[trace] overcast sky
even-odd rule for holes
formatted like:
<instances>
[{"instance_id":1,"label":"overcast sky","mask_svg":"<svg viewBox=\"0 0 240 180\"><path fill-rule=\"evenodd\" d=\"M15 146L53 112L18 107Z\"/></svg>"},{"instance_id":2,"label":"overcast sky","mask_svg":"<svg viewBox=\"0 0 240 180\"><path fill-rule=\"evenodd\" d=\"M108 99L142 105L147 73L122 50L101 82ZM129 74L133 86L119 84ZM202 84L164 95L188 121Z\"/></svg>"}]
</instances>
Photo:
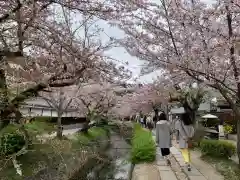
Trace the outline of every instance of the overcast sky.
<instances>
[{"instance_id":1,"label":"overcast sky","mask_svg":"<svg viewBox=\"0 0 240 180\"><path fill-rule=\"evenodd\" d=\"M140 60L133 56L129 55L123 47L117 47L108 51L107 54L115 59L116 59L121 62L118 62L118 63L123 65L127 67L128 69L132 71L134 77L138 77L140 74L141 68L143 64L143 61ZM107 23L107 22L101 20L101 21L98 22L99 26L104 29L104 33L102 33L102 38L105 39L109 39L109 37L122 38L124 37L124 32L116 27L110 27ZM157 73L156 72L148 75L143 76L139 78L139 81L143 83L147 83L152 81L152 78L156 77ZM128 61L128 65L124 64Z\"/></svg>"},{"instance_id":2,"label":"overcast sky","mask_svg":"<svg viewBox=\"0 0 240 180\"><path fill-rule=\"evenodd\" d=\"M139 60L139 59L128 54L124 48L120 47L116 48L113 48L106 53L115 59L116 59L123 62L123 65L126 61L130 65L125 65L127 68L133 72L133 76L138 77L140 74L141 68L143 64L143 61ZM100 20L98 23L100 27L104 29L104 33L102 35L102 39L109 39L109 37L122 38L124 37L124 32L119 29L116 27L110 27L107 23L107 22ZM159 72L153 72L153 73L146 75L140 77L138 81L142 82L143 83L147 83L152 82L153 79L156 78L157 75L161 75L160 74ZM210 4L216 0L203 0L201 1L206 2ZM158 0L157 0L158 3L160 1ZM156 2L156 0L152 0L154 1Z\"/></svg>"}]
</instances>

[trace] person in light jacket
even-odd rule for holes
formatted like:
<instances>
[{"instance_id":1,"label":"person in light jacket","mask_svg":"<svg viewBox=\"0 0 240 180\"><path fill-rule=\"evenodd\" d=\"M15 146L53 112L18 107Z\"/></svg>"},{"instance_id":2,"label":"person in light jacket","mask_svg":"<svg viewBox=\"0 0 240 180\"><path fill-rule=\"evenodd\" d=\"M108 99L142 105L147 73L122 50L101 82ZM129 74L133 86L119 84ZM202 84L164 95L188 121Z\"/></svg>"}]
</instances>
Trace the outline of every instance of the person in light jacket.
<instances>
[{"instance_id":1,"label":"person in light jacket","mask_svg":"<svg viewBox=\"0 0 240 180\"><path fill-rule=\"evenodd\" d=\"M169 165L171 164L169 158L171 143L171 129L170 124L167 119L165 113L161 113L159 117L159 120L156 125L156 142L160 148L161 150L162 155L166 161L167 165Z\"/></svg>"},{"instance_id":2,"label":"person in light jacket","mask_svg":"<svg viewBox=\"0 0 240 180\"><path fill-rule=\"evenodd\" d=\"M177 117L176 117L174 125L175 134L176 140L178 145L179 141L180 134L179 136L180 122L181 124L181 122L179 118Z\"/></svg>"},{"instance_id":3,"label":"person in light jacket","mask_svg":"<svg viewBox=\"0 0 240 180\"><path fill-rule=\"evenodd\" d=\"M181 115L181 119L179 127L179 147L181 151L183 157L188 169L188 171L191 171L190 161L191 162L190 156L190 152L188 148L188 143L189 139L191 139L194 135L194 128L190 118L188 114L186 113L185 113Z\"/></svg>"},{"instance_id":4,"label":"person in light jacket","mask_svg":"<svg viewBox=\"0 0 240 180\"><path fill-rule=\"evenodd\" d=\"M152 130L154 127L153 117L151 115L151 114L147 116L146 122L146 126L152 133Z\"/></svg>"}]
</instances>

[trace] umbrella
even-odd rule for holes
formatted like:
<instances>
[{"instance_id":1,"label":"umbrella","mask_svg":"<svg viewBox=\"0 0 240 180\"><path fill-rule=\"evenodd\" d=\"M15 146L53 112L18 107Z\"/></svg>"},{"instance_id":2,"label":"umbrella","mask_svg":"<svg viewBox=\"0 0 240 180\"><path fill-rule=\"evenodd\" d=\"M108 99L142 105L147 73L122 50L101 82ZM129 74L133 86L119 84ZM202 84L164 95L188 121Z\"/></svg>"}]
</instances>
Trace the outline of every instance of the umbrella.
<instances>
[{"instance_id":1,"label":"umbrella","mask_svg":"<svg viewBox=\"0 0 240 180\"><path fill-rule=\"evenodd\" d=\"M205 114L207 115L202 116L202 118L209 119L217 119L218 117L214 115L210 114Z\"/></svg>"}]
</instances>

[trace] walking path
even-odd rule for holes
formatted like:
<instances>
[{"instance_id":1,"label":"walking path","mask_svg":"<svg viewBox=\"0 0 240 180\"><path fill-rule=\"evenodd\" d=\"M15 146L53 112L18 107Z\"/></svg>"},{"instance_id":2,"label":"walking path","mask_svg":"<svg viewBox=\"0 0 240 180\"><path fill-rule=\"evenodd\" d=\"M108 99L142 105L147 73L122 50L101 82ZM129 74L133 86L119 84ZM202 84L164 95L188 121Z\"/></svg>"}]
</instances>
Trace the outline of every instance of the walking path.
<instances>
[{"instance_id":1,"label":"walking path","mask_svg":"<svg viewBox=\"0 0 240 180\"><path fill-rule=\"evenodd\" d=\"M161 180L176 180L174 179L183 180L224 180L223 176L222 176L217 172L216 172L215 168L200 159L201 154L197 152L193 151L191 154L192 164L191 163L192 171L188 172L182 156L181 153L177 147L177 146L173 141L173 147L170 148L171 152L172 155L171 160L172 165L171 168L165 164L165 162L163 159L159 148L157 148L157 160L158 168L160 172ZM153 131L153 137L155 141L155 131Z\"/></svg>"},{"instance_id":2,"label":"walking path","mask_svg":"<svg viewBox=\"0 0 240 180\"><path fill-rule=\"evenodd\" d=\"M200 159L201 154L198 152L192 151L191 154L191 164L192 170L189 172L187 169L180 151L174 146L171 148L171 152L174 157L184 172L188 177L188 179L193 180L224 180L224 178L217 172L216 171L214 167Z\"/></svg>"},{"instance_id":3,"label":"walking path","mask_svg":"<svg viewBox=\"0 0 240 180\"><path fill-rule=\"evenodd\" d=\"M175 174L171 167L167 165L161 154L161 152L159 148L157 147L156 157L156 161L155 162L150 164L151 163L139 164L135 165L132 175L132 180L186 180L184 179L178 179ZM153 137L155 141L155 137L153 135ZM154 132L153 133L154 135Z\"/></svg>"},{"instance_id":4,"label":"walking path","mask_svg":"<svg viewBox=\"0 0 240 180\"><path fill-rule=\"evenodd\" d=\"M160 148L158 146L157 148L156 163L158 169L160 174L160 179L163 180L178 180L178 177L177 179L176 175L172 169L171 166L169 166L167 165L165 160L163 158L161 154Z\"/></svg>"},{"instance_id":5,"label":"walking path","mask_svg":"<svg viewBox=\"0 0 240 180\"><path fill-rule=\"evenodd\" d=\"M162 156L159 148L157 148L156 161L156 162L149 164L150 163L140 164L135 165L133 173L132 180L178 180L178 179L173 171L170 166L168 166Z\"/></svg>"},{"instance_id":6,"label":"walking path","mask_svg":"<svg viewBox=\"0 0 240 180\"><path fill-rule=\"evenodd\" d=\"M156 166L158 170L160 175L160 179L158 180L178 180L178 177L177 179L176 175L170 166L167 165L166 162L161 154L160 148L158 147L157 146L156 159ZM154 142L156 138L155 137L155 131L153 131L153 136Z\"/></svg>"}]
</instances>

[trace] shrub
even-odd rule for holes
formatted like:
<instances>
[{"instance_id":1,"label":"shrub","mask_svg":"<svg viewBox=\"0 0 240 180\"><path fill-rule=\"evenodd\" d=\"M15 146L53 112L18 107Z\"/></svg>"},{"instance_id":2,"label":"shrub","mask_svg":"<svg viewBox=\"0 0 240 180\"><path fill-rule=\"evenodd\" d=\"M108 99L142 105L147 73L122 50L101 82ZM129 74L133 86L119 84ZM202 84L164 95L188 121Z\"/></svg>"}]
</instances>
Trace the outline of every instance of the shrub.
<instances>
[{"instance_id":1,"label":"shrub","mask_svg":"<svg viewBox=\"0 0 240 180\"><path fill-rule=\"evenodd\" d=\"M233 126L232 125L224 124L224 132L228 134L231 134L233 131Z\"/></svg>"},{"instance_id":2,"label":"shrub","mask_svg":"<svg viewBox=\"0 0 240 180\"><path fill-rule=\"evenodd\" d=\"M205 126L203 127L214 127L219 124L219 120L217 119L208 119L205 121L200 122Z\"/></svg>"},{"instance_id":3,"label":"shrub","mask_svg":"<svg viewBox=\"0 0 240 180\"><path fill-rule=\"evenodd\" d=\"M89 144L89 142L98 140L104 137L107 137L107 130L103 128L95 127L93 127L89 129L87 134L83 133L80 132L74 136L78 139L77 140L80 144L87 145Z\"/></svg>"},{"instance_id":4,"label":"shrub","mask_svg":"<svg viewBox=\"0 0 240 180\"><path fill-rule=\"evenodd\" d=\"M237 133L237 122L236 118L231 119L233 118L231 118L227 118L229 119L224 119L224 125L230 125L232 127L232 131L231 134L233 134Z\"/></svg>"},{"instance_id":5,"label":"shrub","mask_svg":"<svg viewBox=\"0 0 240 180\"><path fill-rule=\"evenodd\" d=\"M202 159L207 162L211 164L212 166L216 168L216 169L220 174L224 176L224 180L239 180L240 178L240 172L239 165L235 162L230 159L224 159L214 158L207 156L203 156Z\"/></svg>"},{"instance_id":6,"label":"shrub","mask_svg":"<svg viewBox=\"0 0 240 180\"><path fill-rule=\"evenodd\" d=\"M6 133L2 135L0 139L0 154L3 156L5 156L13 154L17 152L22 149L22 148L25 144L25 140L23 135L16 133Z\"/></svg>"},{"instance_id":7,"label":"shrub","mask_svg":"<svg viewBox=\"0 0 240 180\"><path fill-rule=\"evenodd\" d=\"M136 164L144 162L152 162L155 160L156 154L156 146L154 140L153 140L151 132L148 131L143 129L139 124L136 124L134 127L134 132L132 142L131 161L134 164Z\"/></svg>"},{"instance_id":8,"label":"shrub","mask_svg":"<svg viewBox=\"0 0 240 180\"><path fill-rule=\"evenodd\" d=\"M221 140L202 140L200 144L200 148L203 155L208 155L214 157L229 158L235 154L236 152L236 148L234 144L227 141Z\"/></svg>"}]
</instances>

